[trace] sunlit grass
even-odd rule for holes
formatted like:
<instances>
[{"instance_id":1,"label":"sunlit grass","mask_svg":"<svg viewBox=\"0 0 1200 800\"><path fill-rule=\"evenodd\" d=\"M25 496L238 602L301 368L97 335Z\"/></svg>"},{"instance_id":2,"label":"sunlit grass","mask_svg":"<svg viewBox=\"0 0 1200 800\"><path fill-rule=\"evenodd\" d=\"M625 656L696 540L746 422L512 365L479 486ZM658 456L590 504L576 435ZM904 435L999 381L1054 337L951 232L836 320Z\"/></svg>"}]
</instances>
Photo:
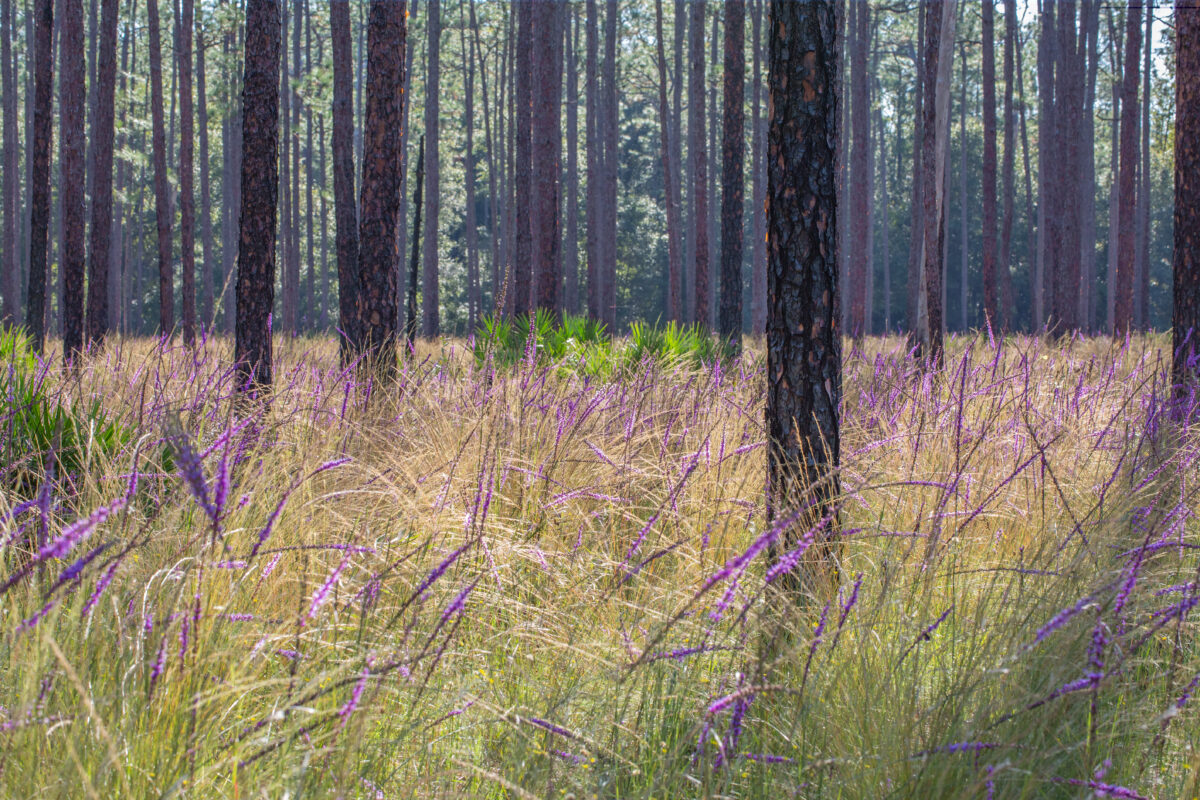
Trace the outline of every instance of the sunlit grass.
<instances>
[{"instance_id":1,"label":"sunlit grass","mask_svg":"<svg viewBox=\"0 0 1200 800\"><path fill-rule=\"evenodd\" d=\"M15 461L0 475L4 590L0 597L0 795L16 797L520 797L1079 797L1100 789L1114 796L1191 797L1200 769L1189 685L1200 668L1189 617L1197 595L1197 447L1167 406L1168 339L1154 336L1123 344L951 337L944 372L924 376L897 338L845 345L840 586L826 594L786 598L768 584L762 346L751 341L741 361L697 368L644 363L609 380L558 364L521 363L496 372L480 367L468 342L421 343L389 386L339 368L334 341L278 339L275 392L266 404L236 404L229 341L207 340L196 353L143 340L115 341L68 374L53 356L44 369L47 398L67 409L100 408L129 438L116 452L94 447L76 475L54 470L53 490L33 495L10 481ZM55 558L37 555L78 520L127 496L129 501ZM21 463L42 470L48 453L23 453Z\"/></svg>"}]
</instances>

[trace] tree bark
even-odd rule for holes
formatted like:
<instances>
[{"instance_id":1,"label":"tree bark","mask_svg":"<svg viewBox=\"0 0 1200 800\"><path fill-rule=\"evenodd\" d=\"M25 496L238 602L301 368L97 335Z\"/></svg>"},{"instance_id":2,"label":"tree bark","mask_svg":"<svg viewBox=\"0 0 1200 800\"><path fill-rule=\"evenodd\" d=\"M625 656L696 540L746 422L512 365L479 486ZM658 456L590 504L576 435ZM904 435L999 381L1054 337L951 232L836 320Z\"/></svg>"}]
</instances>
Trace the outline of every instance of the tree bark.
<instances>
[{"instance_id":1,"label":"tree bark","mask_svg":"<svg viewBox=\"0 0 1200 800\"><path fill-rule=\"evenodd\" d=\"M949 108L950 78L956 18L954 0L940 0L925 5L926 31L924 62L924 94L927 99L924 107L922 153L924 240L923 251L924 314L918 314L924 321L922 333L925 347L922 352L935 369L942 365L944 327L942 282L944 273L946 159L949 131Z\"/></svg>"},{"instance_id":2,"label":"tree bark","mask_svg":"<svg viewBox=\"0 0 1200 800\"><path fill-rule=\"evenodd\" d=\"M851 336L860 337L867 334L867 279L869 206L868 187L869 115L868 110L867 42L869 26L869 8L866 3L850 0L847 43L849 54L850 113L852 122L849 133L852 138L849 160L849 229L847 260L847 282L845 287L849 295L848 329Z\"/></svg>"},{"instance_id":3,"label":"tree bark","mask_svg":"<svg viewBox=\"0 0 1200 800\"><path fill-rule=\"evenodd\" d=\"M356 350L372 355L375 367L390 376L395 370L395 347L398 330L397 288L398 256L395 250L401 166L400 151L404 98L403 86L406 39L406 3L401 0L372 0L368 26L368 56L365 118L363 128L363 172L360 202L359 290L356 303L358 340ZM430 25L436 25L436 2L430 2Z\"/></svg>"},{"instance_id":4,"label":"tree bark","mask_svg":"<svg viewBox=\"0 0 1200 800\"><path fill-rule=\"evenodd\" d=\"M1200 380L1200 246L1200 9L1185 0L1175 0L1176 68L1174 160L1175 174L1173 292L1173 377L1177 395L1182 399L1195 390ZM1192 411L1196 409L1196 398L1192 393Z\"/></svg>"},{"instance_id":5,"label":"tree bark","mask_svg":"<svg viewBox=\"0 0 1200 800\"><path fill-rule=\"evenodd\" d=\"M1096 274L1096 233L1095 216L1096 212L1095 127L1095 95L1098 71L1099 0L1081 0L1080 16L1082 28L1079 37L1079 61L1082 83L1082 110L1079 117L1080 125L1079 138L1080 144L1078 192L1079 224L1079 281L1077 323L1089 334L1096 330L1095 301L1098 296Z\"/></svg>"},{"instance_id":6,"label":"tree bark","mask_svg":"<svg viewBox=\"0 0 1200 800\"><path fill-rule=\"evenodd\" d=\"M81 0L60 0L60 56L61 60L60 91L60 163L62 178L59 189L62 208L62 246L59 266L63 288L61 307L65 359L83 350L85 269L86 262L85 241L85 89L86 83L83 9Z\"/></svg>"},{"instance_id":7,"label":"tree bark","mask_svg":"<svg viewBox=\"0 0 1200 800\"><path fill-rule=\"evenodd\" d=\"M764 0L753 0L752 47L753 52L752 99L752 221L751 296L751 335L758 336L765 332L766 318L766 257L764 205L765 201L765 118L762 99L761 56L762 52L761 33Z\"/></svg>"},{"instance_id":8,"label":"tree bark","mask_svg":"<svg viewBox=\"0 0 1200 800\"><path fill-rule=\"evenodd\" d=\"M424 233L422 291L423 336L433 339L440 334L439 300L438 226L440 214L440 166L439 143L440 85L440 45L441 31L440 0L431 0L427 5L427 78L425 100L425 130L426 146L424 215L426 220Z\"/></svg>"},{"instance_id":9,"label":"tree bark","mask_svg":"<svg viewBox=\"0 0 1200 800\"><path fill-rule=\"evenodd\" d=\"M579 183L578 154L578 68L577 59L579 31L579 23L572 5L565 12L568 23L565 27L567 97L566 121L567 165L566 172L565 223L566 227L563 258L565 277L565 313L579 314L579 268L578 205Z\"/></svg>"},{"instance_id":10,"label":"tree bark","mask_svg":"<svg viewBox=\"0 0 1200 800\"><path fill-rule=\"evenodd\" d=\"M279 188L278 172L279 78L281 63L281 21L279 0L247 0L242 115L241 199L236 305L235 358L243 390L269 389L272 379L271 317L274 301L277 193Z\"/></svg>"},{"instance_id":11,"label":"tree bark","mask_svg":"<svg viewBox=\"0 0 1200 800\"><path fill-rule=\"evenodd\" d=\"M606 0L605 33L605 54L602 85L604 112L601 116L603 141L603 228L599 237L603 255L604 275L602 283L604 290L604 320L610 330L615 330L616 318L617 208L619 158L618 135L619 104L617 86L617 48L619 36L619 3L615 0Z\"/></svg>"},{"instance_id":12,"label":"tree bark","mask_svg":"<svg viewBox=\"0 0 1200 800\"><path fill-rule=\"evenodd\" d=\"M1015 210L1015 154L1017 149L1014 109L1014 51L1017 44L1017 23L1016 0L1004 0L1004 112L1004 151L1001 169L1002 173L1003 207L996 266L998 295L997 302L997 317L993 323L1002 331L1011 330L1014 324L1014 306L1011 273L1011 247Z\"/></svg>"},{"instance_id":13,"label":"tree bark","mask_svg":"<svg viewBox=\"0 0 1200 800\"><path fill-rule=\"evenodd\" d=\"M768 307L767 340L768 518L779 521L810 501L810 512L788 526L782 540L771 548L776 564L787 557L801 531L818 526L821 546L808 549L807 564L830 553L836 527L837 468L840 458L838 411L841 399L841 362L838 311L836 148L839 134L835 81L838 59L834 5L828 0L800 3L789 0L770 1L767 221L768 231ZM804 579L793 569L783 579L788 589L801 590Z\"/></svg>"},{"instance_id":14,"label":"tree bark","mask_svg":"<svg viewBox=\"0 0 1200 800\"><path fill-rule=\"evenodd\" d=\"M1152 201L1151 195L1150 122L1150 100L1152 65L1152 53L1153 3L1144 2L1145 18L1145 30L1143 51L1141 124L1140 129L1141 139L1139 180L1140 184L1138 196L1137 217L1137 277L1135 317L1141 329L1149 331L1153 329L1149 308L1151 226L1150 208Z\"/></svg>"},{"instance_id":15,"label":"tree bark","mask_svg":"<svg viewBox=\"0 0 1200 800\"><path fill-rule=\"evenodd\" d=\"M94 112L91 122L90 163L91 228L90 233L88 294L86 324L89 343L100 343L108 329L109 278L112 261L111 249L113 206L113 158L115 118L116 41L118 9L118 0L102 0Z\"/></svg>"},{"instance_id":16,"label":"tree bark","mask_svg":"<svg viewBox=\"0 0 1200 800\"><path fill-rule=\"evenodd\" d=\"M532 61L532 49L533 3L528 0L513 0L516 6L517 26L517 39L515 59L515 95L516 111L513 125L515 134L515 153L514 178L516 198L515 209L515 245L513 269L514 314L524 314L532 311L532 199L531 127L532 89L531 79ZM598 239L598 247L604 243ZM592 223L589 217L589 229Z\"/></svg>"},{"instance_id":17,"label":"tree bark","mask_svg":"<svg viewBox=\"0 0 1200 800\"><path fill-rule=\"evenodd\" d=\"M589 317L595 320L603 320L603 287L601 283L603 272L600 262L600 208L601 158L600 125L597 116L599 109L598 88L598 13L596 0L586 0L586 52L585 75L587 184L586 193L586 215L587 300Z\"/></svg>"},{"instance_id":18,"label":"tree bark","mask_svg":"<svg viewBox=\"0 0 1200 800\"><path fill-rule=\"evenodd\" d=\"M661 158L664 176L664 188L666 211L668 250L667 319L674 322L682 322L682 262L680 248L679 212L675 187L677 176L673 174L672 141L674 132L671 128L671 115L667 97L667 70L663 29L662 0L655 0L656 26L656 59L658 71L658 88Z\"/></svg>"},{"instance_id":19,"label":"tree bark","mask_svg":"<svg viewBox=\"0 0 1200 800\"><path fill-rule=\"evenodd\" d=\"M182 18L178 21L180 50L177 54L179 73L181 139L179 147L180 169L180 216L182 288L182 318L184 343L191 346L195 337L195 276L194 143L192 82L193 0L182 0Z\"/></svg>"},{"instance_id":20,"label":"tree bark","mask_svg":"<svg viewBox=\"0 0 1200 800\"><path fill-rule=\"evenodd\" d=\"M997 164L996 125L994 18L993 0L982 0L982 11L983 150L982 184L982 277L985 315L989 325L1003 329L997 274L996 210L996 168ZM1011 91L1006 87L1006 114L1011 114ZM1006 80L1011 86L1011 71L1009 59L1006 55ZM1006 142L1006 160L1011 147L1011 137Z\"/></svg>"},{"instance_id":21,"label":"tree bark","mask_svg":"<svg viewBox=\"0 0 1200 800\"><path fill-rule=\"evenodd\" d=\"M1129 0L1126 16L1126 36L1121 108L1118 238L1118 251L1113 336L1123 336L1134 327L1134 298L1136 187L1139 115L1138 85L1141 39L1140 0Z\"/></svg>"},{"instance_id":22,"label":"tree bark","mask_svg":"<svg viewBox=\"0 0 1200 800\"><path fill-rule=\"evenodd\" d=\"M3 203L2 263L0 269L3 273L1 284L3 306L0 310L0 322L20 324L20 264L18 255L19 163L19 146L17 128L17 102L16 75L12 50L13 27L12 0L0 0L0 81L3 93L3 176L2 181Z\"/></svg>"},{"instance_id":23,"label":"tree bark","mask_svg":"<svg viewBox=\"0 0 1200 800\"><path fill-rule=\"evenodd\" d=\"M162 78L161 49L158 8L158 0L147 0L151 95L152 143L154 170L154 183L159 283L159 327L161 336L172 336L174 325L173 270L171 247L171 211L167 190L167 160Z\"/></svg>"},{"instance_id":24,"label":"tree bark","mask_svg":"<svg viewBox=\"0 0 1200 800\"><path fill-rule=\"evenodd\" d=\"M207 330L215 326L214 305L214 275L213 271L215 251L212 228L209 139L206 70L206 45L204 37L204 26L201 14L196 17L195 28L197 114L200 154L200 215L202 248L201 287L201 321Z\"/></svg>"},{"instance_id":25,"label":"tree bark","mask_svg":"<svg viewBox=\"0 0 1200 800\"><path fill-rule=\"evenodd\" d=\"M738 352L741 348L744 188L744 153L745 149L744 112L745 56L744 47L745 0L725 0L723 105L724 109L722 159L723 163L721 207L721 259L722 263L720 333Z\"/></svg>"},{"instance_id":26,"label":"tree bark","mask_svg":"<svg viewBox=\"0 0 1200 800\"><path fill-rule=\"evenodd\" d=\"M465 31L460 27L460 47L464 64L465 85L464 89L466 140L463 160L466 203L464 224L465 230L467 269L468 334L473 333L477 327L480 311L480 293L477 222L475 185L476 181L474 153L474 95L475 63L467 44Z\"/></svg>"},{"instance_id":27,"label":"tree bark","mask_svg":"<svg viewBox=\"0 0 1200 800\"><path fill-rule=\"evenodd\" d=\"M532 6L531 181L531 264L535 285L536 306L556 316L560 312L561 276L559 205L560 149L561 133L559 98L562 85L562 39L559 3L533 2Z\"/></svg>"},{"instance_id":28,"label":"tree bark","mask_svg":"<svg viewBox=\"0 0 1200 800\"><path fill-rule=\"evenodd\" d=\"M359 341L356 322L356 298L358 294L358 243L357 213L354 184L354 155L353 76L351 58L351 40L349 10L349 0L330 0L331 39L333 58L333 75L332 142L339 310L339 323L343 360L349 356L352 344Z\"/></svg>"},{"instance_id":29,"label":"tree bark","mask_svg":"<svg viewBox=\"0 0 1200 800\"><path fill-rule=\"evenodd\" d=\"M693 159L693 196L691 214L694 221L694 263L692 268L694 299L694 311L693 322L704 327L708 327L709 315L708 303L709 291L708 239L707 218L707 168L706 145L704 24L706 0L693 0L690 6L690 41L689 45L690 65L689 88L689 157Z\"/></svg>"},{"instance_id":30,"label":"tree bark","mask_svg":"<svg viewBox=\"0 0 1200 800\"><path fill-rule=\"evenodd\" d=\"M414 221L407 293L405 334L407 344L410 349L414 346L418 328L417 291L421 232L422 196L424 185L424 166L425 138L422 134L419 144L418 160L416 170L414 196Z\"/></svg>"},{"instance_id":31,"label":"tree bark","mask_svg":"<svg viewBox=\"0 0 1200 800\"><path fill-rule=\"evenodd\" d=\"M906 296L906 323L908 327L910 348L921 342L921 332L924 322L921 312L922 305L920 296L923 289L924 205L924 187L922 145L924 141L924 84L926 36L926 15L922 5L918 4L916 8L918 17L918 44L913 56L913 72L917 77L914 95L914 112L912 148L912 176L910 206L910 234Z\"/></svg>"}]
</instances>

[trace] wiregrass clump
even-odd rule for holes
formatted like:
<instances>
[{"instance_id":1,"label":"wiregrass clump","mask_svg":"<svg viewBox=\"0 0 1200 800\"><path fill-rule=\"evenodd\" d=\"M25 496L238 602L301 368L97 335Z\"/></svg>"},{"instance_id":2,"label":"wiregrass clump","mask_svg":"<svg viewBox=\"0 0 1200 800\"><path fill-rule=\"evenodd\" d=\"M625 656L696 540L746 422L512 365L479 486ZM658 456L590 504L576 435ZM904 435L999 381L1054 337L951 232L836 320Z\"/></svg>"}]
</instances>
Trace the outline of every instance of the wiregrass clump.
<instances>
[{"instance_id":1,"label":"wiregrass clump","mask_svg":"<svg viewBox=\"0 0 1200 800\"><path fill-rule=\"evenodd\" d=\"M92 404L130 437L68 464L57 442L4 465L0 480L0 796L377 797L1190 797L1200 778L1193 703L1200 667L1190 619L1200 599L1196 501L1198 439L1170 395L1160 337L1127 342L951 339L944 372L925 374L895 339L846 346L840 512L832 530L787 530L793 518L764 519L763 363L753 347L737 362L665 365L648 359L610 379L530 358L501 368L454 343L404 358L391 385L340 367L333 342L281 339L275 392L254 404L238 400L228 343L208 338L194 351L150 341L117 341L67 373L56 359L20 367L54 398ZM817 535L839 536L841 561L829 593L787 597L777 586ZM22 497L9 478L35 463L40 481L36 497ZM9 400L0 416L5 431L19 410Z\"/></svg>"}]
</instances>

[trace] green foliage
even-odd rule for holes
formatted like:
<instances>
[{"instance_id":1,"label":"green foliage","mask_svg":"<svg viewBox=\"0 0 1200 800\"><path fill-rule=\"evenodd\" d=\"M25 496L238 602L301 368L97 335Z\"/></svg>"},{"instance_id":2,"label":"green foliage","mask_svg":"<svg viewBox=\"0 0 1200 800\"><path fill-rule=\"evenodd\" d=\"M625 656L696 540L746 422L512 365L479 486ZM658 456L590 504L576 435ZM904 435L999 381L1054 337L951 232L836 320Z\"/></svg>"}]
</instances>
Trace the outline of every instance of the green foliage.
<instances>
[{"instance_id":1,"label":"green foliage","mask_svg":"<svg viewBox=\"0 0 1200 800\"><path fill-rule=\"evenodd\" d=\"M0 484L23 499L31 499L38 494L46 471L52 467L61 480L78 476L95 464L103 467L133 439L131 432L107 417L98 400L83 404L63 403L61 394L51 395L46 370L40 368L27 338L21 331L9 330L0 335L0 356L3 360L0 370L0 428L3 432L3 461L8 467L0 476Z\"/></svg>"},{"instance_id":2,"label":"green foliage","mask_svg":"<svg viewBox=\"0 0 1200 800\"><path fill-rule=\"evenodd\" d=\"M493 362L499 367L511 367L533 356L539 364L557 364L563 372L599 377L609 377L624 369L632 369L648 358L663 366L699 368L718 360L726 360L732 355L725 344L698 325L679 325L673 322L661 327L640 322L631 323L629 340L617 340L609 335L603 323L582 316L566 315L559 324L551 313L539 309L534 314L531 340L529 317L524 314L513 319L488 317L483 320L481 333L475 339L474 354L477 365L484 365L491 351Z\"/></svg>"}]
</instances>

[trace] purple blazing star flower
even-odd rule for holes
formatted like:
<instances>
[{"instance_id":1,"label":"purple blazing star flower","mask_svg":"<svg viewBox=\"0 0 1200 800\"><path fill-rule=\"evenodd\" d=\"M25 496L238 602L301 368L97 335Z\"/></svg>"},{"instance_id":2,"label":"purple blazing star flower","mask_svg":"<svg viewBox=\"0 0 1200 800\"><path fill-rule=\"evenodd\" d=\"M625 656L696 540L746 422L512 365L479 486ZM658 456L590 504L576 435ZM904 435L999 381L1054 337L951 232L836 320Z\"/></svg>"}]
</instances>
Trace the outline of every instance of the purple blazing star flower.
<instances>
[{"instance_id":1,"label":"purple blazing star flower","mask_svg":"<svg viewBox=\"0 0 1200 800\"><path fill-rule=\"evenodd\" d=\"M315 617L322 605L327 601L329 593L337 581L340 575L349 562L350 556L347 554L330 574L324 583L314 594L311 601L309 610L305 619L305 623Z\"/></svg>"}]
</instances>

